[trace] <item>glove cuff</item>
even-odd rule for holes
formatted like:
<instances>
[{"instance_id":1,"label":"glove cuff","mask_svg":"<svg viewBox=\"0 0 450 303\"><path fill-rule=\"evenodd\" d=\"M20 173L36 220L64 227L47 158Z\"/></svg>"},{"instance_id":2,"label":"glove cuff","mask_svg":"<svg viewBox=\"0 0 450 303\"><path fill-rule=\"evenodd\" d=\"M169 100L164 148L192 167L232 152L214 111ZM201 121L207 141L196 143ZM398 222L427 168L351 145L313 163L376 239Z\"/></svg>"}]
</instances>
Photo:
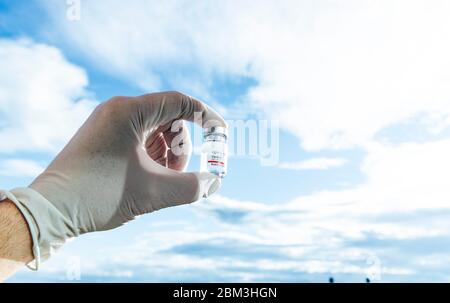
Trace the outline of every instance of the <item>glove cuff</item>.
<instances>
[{"instance_id":1,"label":"glove cuff","mask_svg":"<svg viewBox=\"0 0 450 303\"><path fill-rule=\"evenodd\" d=\"M38 270L41 263L51 257L55 251L63 245L68 238L72 237L72 233L68 232L71 225L65 217L44 197L36 191L30 188L17 188L10 191L4 191L3 194L16 205L23 215L29 227L33 244L32 248L35 260L26 265L33 270Z\"/></svg>"}]
</instances>

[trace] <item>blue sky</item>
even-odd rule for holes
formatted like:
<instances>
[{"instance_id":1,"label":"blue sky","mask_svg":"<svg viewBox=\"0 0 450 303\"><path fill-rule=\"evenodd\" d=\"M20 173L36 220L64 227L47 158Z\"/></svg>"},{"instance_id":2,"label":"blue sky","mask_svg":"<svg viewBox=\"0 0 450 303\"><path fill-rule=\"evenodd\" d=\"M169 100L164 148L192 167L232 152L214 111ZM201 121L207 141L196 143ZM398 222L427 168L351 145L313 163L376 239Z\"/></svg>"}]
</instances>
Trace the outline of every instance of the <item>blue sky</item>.
<instances>
[{"instance_id":1,"label":"blue sky","mask_svg":"<svg viewBox=\"0 0 450 303\"><path fill-rule=\"evenodd\" d=\"M444 1L345 1L263 1L256 9L251 1L204 2L174 1L80 1L80 21L69 21L67 14L74 6L64 1L0 1L0 140L7 143L0 147L0 186L6 188L26 185L42 170L81 124L96 104L115 95L135 95L164 90L180 90L204 100L231 121L256 119L277 120L279 127L278 162L266 167L258 157L246 155L230 158L229 173L219 193L193 205L167 209L141 217L117 230L86 235L69 243L37 273L23 270L9 281L49 281L72 282L66 273L77 263L81 269L81 281L159 281L166 282L251 281L322 282L333 276L339 281L361 282L368 276L377 281L448 281L450 274L448 266L450 193L447 185L450 175L450 94L448 88L450 61L449 5ZM194 154L188 169L192 171L199 167L198 156Z\"/></svg>"}]
</instances>

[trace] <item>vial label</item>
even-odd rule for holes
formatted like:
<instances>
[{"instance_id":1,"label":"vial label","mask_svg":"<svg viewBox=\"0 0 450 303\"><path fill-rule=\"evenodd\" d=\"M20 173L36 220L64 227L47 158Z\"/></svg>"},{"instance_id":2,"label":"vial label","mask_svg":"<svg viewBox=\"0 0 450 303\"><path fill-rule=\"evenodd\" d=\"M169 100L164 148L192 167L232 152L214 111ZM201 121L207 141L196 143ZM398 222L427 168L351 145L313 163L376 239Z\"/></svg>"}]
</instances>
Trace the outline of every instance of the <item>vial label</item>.
<instances>
[{"instance_id":1,"label":"vial label","mask_svg":"<svg viewBox=\"0 0 450 303\"><path fill-rule=\"evenodd\" d=\"M207 164L208 170L212 170L223 169L225 165L224 159L225 157L225 153L217 151L211 151L207 156Z\"/></svg>"},{"instance_id":2,"label":"vial label","mask_svg":"<svg viewBox=\"0 0 450 303\"><path fill-rule=\"evenodd\" d=\"M227 167L227 159L226 146L222 144L218 144L217 142L211 143L213 142L208 142L203 145L201 161L201 171L206 171L216 175L222 178L226 175Z\"/></svg>"}]
</instances>

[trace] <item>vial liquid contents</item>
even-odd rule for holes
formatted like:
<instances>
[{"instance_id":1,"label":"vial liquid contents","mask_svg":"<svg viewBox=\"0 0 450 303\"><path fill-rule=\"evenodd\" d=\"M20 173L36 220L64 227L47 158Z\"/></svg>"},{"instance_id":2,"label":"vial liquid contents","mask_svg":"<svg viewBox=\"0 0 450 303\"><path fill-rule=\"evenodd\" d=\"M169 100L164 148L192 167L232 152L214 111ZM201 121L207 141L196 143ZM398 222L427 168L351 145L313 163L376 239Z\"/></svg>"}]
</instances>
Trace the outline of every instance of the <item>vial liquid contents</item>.
<instances>
[{"instance_id":1,"label":"vial liquid contents","mask_svg":"<svg viewBox=\"0 0 450 303\"><path fill-rule=\"evenodd\" d=\"M206 171L216 175L222 178L226 175L227 171L227 135L226 128L222 127L212 127L204 130L203 141L201 152L201 171Z\"/></svg>"}]
</instances>

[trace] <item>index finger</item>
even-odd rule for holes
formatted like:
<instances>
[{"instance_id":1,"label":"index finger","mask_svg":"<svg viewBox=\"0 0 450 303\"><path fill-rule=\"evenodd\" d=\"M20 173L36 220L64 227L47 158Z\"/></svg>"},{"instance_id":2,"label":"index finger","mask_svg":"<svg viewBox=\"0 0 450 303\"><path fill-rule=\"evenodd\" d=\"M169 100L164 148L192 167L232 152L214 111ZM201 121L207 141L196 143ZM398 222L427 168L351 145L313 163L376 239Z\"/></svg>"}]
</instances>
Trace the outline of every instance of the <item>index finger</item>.
<instances>
[{"instance_id":1,"label":"index finger","mask_svg":"<svg viewBox=\"0 0 450 303\"><path fill-rule=\"evenodd\" d=\"M192 97L176 91L170 91L145 95L138 97L144 111L144 119L148 119L152 127L164 125L175 120L184 120L196 123L198 125L203 128L207 128L216 126L227 127L225 120L215 111L204 103Z\"/></svg>"}]
</instances>

